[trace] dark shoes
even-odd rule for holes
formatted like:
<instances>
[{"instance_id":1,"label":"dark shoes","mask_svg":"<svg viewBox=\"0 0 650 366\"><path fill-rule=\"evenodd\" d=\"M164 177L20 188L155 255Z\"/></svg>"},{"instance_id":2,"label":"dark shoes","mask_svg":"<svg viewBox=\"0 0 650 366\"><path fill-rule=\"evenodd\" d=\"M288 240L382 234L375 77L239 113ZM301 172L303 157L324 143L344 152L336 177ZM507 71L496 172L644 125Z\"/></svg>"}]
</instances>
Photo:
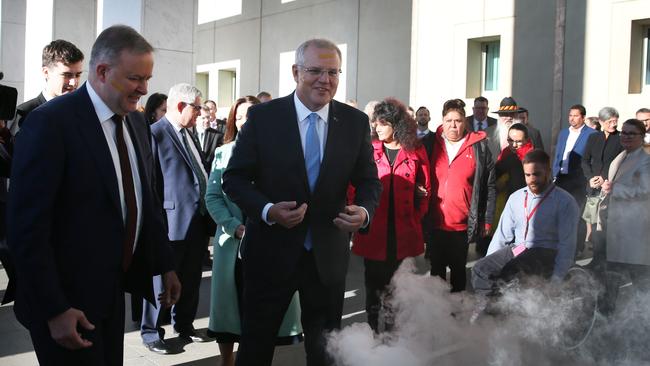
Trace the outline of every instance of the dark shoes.
<instances>
[{"instance_id":1,"label":"dark shoes","mask_svg":"<svg viewBox=\"0 0 650 366\"><path fill-rule=\"evenodd\" d=\"M168 345L162 340L156 340L156 341L149 343L144 343L145 347L150 351L159 354L170 354L174 353Z\"/></svg>"},{"instance_id":2,"label":"dark shoes","mask_svg":"<svg viewBox=\"0 0 650 366\"><path fill-rule=\"evenodd\" d=\"M209 337L206 335L202 334L195 330L190 331L178 333L178 337L188 342L201 343L210 342L214 340L214 339Z\"/></svg>"}]
</instances>

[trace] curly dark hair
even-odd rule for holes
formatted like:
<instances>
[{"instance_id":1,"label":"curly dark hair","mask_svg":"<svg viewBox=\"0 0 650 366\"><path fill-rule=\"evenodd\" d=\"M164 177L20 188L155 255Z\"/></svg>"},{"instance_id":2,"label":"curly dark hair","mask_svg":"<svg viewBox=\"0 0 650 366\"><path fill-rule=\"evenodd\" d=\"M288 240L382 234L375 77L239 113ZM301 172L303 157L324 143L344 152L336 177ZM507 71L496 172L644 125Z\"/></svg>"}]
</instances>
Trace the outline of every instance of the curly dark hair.
<instances>
[{"instance_id":1,"label":"curly dark hair","mask_svg":"<svg viewBox=\"0 0 650 366\"><path fill-rule=\"evenodd\" d=\"M226 122L224 137L223 142L225 144L235 140L236 136L238 132L236 125L236 112L239 105L246 103L250 103L254 105L260 103L259 99L251 95L246 96L238 98L234 103L231 108L228 116Z\"/></svg>"},{"instance_id":2,"label":"curly dark hair","mask_svg":"<svg viewBox=\"0 0 650 366\"><path fill-rule=\"evenodd\" d=\"M377 104L374 108L373 118L372 122L380 121L384 121L391 124L394 132L394 138L405 150L413 150L420 146L421 143L417 137L417 125L415 121L408 112L406 106L398 100L394 98L387 98ZM373 122L373 135L376 136L375 125Z\"/></svg>"}]
</instances>

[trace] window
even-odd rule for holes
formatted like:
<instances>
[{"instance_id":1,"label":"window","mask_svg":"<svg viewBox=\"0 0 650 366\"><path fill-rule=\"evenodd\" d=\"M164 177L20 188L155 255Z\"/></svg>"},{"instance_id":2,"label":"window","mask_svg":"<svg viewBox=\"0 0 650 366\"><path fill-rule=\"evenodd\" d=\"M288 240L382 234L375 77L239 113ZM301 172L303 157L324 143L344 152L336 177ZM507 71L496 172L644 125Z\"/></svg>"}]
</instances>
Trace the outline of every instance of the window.
<instances>
[{"instance_id":1,"label":"window","mask_svg":"<svg viewBox=\"0 0 650 366\"><path fill-rule=\"evenodd\" d=\"M485 95L491 92L497 92L499 88L500 62L500 36L487 37L472 39L468 39L467 62L466 98L474 98L480 95Z\"/></svg>"},{"instance_id":2,"label":"window","mask_svg":"<svg viewBox=\"0 0 650 366\"><path fill-rule=\"evenodd\" d=\"M650 19L642 19L631 21L630 46L630 55L629 78L628 91L631 95L650 91Z\"/></svg>"},{"instance_id":3,"label":"window","mask_svg":"<svg viewBox=\"0 0 650 366\"><path fill-rule=\"evenodd\" d=\"M198 0L198 24L202 24L242 14L242 0Z\"/></svg>"}]
</instances>

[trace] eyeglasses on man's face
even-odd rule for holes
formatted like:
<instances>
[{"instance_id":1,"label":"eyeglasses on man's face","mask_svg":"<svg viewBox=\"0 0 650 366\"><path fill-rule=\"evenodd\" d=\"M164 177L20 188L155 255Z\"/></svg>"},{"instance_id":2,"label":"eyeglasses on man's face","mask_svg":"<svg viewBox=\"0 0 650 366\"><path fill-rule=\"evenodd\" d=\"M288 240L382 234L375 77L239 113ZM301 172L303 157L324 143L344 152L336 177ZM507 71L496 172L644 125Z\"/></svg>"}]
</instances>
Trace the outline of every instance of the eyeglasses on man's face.
<instances>
[{"instance_id":1,"label":"eyeglasses on man's face","mask_svg":"<svg viewBox=\"0 0 650 366\"><path fill-rule=\"evenodd\" d=\"M195 112L200 112L201 108L201 106L193 103L182 102L187 106L189 106L194 109L192 110Z\"/></svg>"},{"instance_id":2,"label":"eyeglasses on man's face","mask_svg":"<svg viewBox=\"0 0 650 366\"><path fill-rule=\"evenodd\" d=\"M300 65L299 66L301 69L311 77L315 78L319 78L325 73L326 73L328 77L334 79L338 79L339 75L342 73L342 69L325 69L314 67L307 67Z\"/></svg>"}]
</instances>

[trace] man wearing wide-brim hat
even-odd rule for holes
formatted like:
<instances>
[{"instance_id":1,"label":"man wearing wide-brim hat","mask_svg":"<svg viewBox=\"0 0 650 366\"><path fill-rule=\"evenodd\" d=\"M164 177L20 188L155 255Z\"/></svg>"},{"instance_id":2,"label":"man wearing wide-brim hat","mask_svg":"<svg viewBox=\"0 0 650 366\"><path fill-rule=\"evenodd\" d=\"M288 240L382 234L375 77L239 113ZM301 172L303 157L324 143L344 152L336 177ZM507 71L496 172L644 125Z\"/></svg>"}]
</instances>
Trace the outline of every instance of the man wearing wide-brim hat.
<instances>
[{"instance_id":1,"label":"man wearing wide-brim hat","mask_svg":"<svg viewBox=\"0 0 650 366\"><path fill-rule=\"evenodd\" d=\"M487 128L485 131L487 135L489 148L495 163L501 151L508 145L507 138L507 132L509 128L514 122L514 120L522 110L517 104L517 102L511 97L504 97L500 103L499 109L493 113L498 114L499 118L496 124Z\"/></svg>"}]
</instances>

